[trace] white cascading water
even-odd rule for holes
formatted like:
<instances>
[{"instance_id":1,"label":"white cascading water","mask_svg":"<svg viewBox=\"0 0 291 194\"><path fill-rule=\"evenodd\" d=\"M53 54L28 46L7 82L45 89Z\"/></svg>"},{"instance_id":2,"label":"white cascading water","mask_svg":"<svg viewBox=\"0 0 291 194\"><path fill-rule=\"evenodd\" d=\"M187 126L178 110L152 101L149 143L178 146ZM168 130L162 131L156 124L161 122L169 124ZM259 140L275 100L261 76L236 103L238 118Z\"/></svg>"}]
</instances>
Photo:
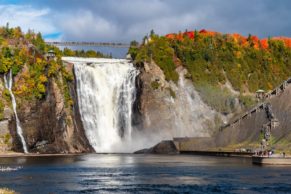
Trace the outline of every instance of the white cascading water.
<instances>
[{"instance_id":1,"label":"white cascading water","mask_svg":"<svg viewBox=\"0 0 291 194\"><path fill-rule=\"evenodd\" d=\"M19 137L21 141L24 152L24 153L28 153L28 151L26 143L23 135L23 131L18 117L17 111L17 107L15 97L12 91L13 79L11 68L8 74L4 75L5 88L6 87L8 89L11 97L12 105L16 121L16 130Z\"/></svg>"},{"instance_id":2,"label":"white cascading water","mask_svg":"<svg viewBox=\"0 0 291 194\"><path fill-rule=\"evenodd\" d=\"M63 57L63 61L73 63L76 77L78 98L80 112L86 135L91 145L97 153L121 152L122 148L126 144L131 141L132 133L132 107L135 100L135 80L138 72L131 63L126 60L118 59L93 59L85 58Z\"/></svg>"},{"instance_id":3,"label":"white cascading water","mask_svg":"<svg viewBox=\"0 0 291 194\"><path fill-rule=\"evenodd\" d=\"M185 71L181 71L179 74L178 86L176 90L176 99L172 102L176 104L173 112L175 119L175 124L177 129L174 135L176 136L183 137L187 136L188 137L205 137L209 136L208 128L213 127L215 118L216 112L213 110L203 102L199 94L193 86L193 84L184 78Z\"/></svg>"}]
</instances>

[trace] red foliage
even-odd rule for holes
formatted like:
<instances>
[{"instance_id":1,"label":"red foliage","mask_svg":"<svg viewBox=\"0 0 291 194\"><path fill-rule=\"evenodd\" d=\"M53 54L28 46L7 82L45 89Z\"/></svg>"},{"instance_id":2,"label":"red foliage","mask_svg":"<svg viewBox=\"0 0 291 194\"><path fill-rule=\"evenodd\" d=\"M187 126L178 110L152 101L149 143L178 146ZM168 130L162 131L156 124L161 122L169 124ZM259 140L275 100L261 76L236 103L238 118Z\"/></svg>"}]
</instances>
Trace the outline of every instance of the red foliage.
<instances>
[{"instance_id":1,"label":"red foliage","mask_svg":"<svg viewBox=\"0 0 291 194\"><path fill-rule=\"evenodd\" d=\"M260 42L262 49L268 49L269 45L268 44L268 40L267 39L263 39L261 40L260 41Z\"/></svg>"},{"instance_id":2,"label":"red foliage","mask_svg":"<svg viewBox=\"0 0 291 194\"><path fill-rule=\"evenodd\" d=\"M203 29L198 32L202 34L204 33L206 33L208 32L204 29Z\"/></svg>"},{"instance_id":3,"label":"red foliage","mask_svg":"<svg viewBox=\"0 0 291 194\"><path fill-rule=\"evenodd\" d=\"M196 33L192 31L190 32L186 32L185 31L184 36L188 36L190 39L194 39L195 34Z\"/></svg>"}]
</instances>

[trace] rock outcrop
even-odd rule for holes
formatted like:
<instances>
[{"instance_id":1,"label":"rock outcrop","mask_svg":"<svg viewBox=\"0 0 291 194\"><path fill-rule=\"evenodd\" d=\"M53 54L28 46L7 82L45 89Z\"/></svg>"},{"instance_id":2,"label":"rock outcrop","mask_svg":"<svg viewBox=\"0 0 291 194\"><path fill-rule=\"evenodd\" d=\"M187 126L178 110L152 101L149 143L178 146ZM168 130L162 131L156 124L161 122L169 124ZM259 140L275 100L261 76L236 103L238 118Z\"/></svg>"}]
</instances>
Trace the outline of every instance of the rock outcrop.
<instances>
[{"instance_id":1,"label":"rock outcrop","mask_svg":"<svg viewBox=\"0 0 291 194\"><path fill-rule=\"evenodd\" d=\"M152 148L140 150L135 152L135 154L178 154L179 152L178 148L176 146L173 141L169 140L165 140L161 142L152 147Z\"/></svg>"},{"instance_id":2,"label":"rock outcrop","mask_svg":"<svg viewBox=\"0 0 291 194\"><path fill-rule=\"evenodd\" d=\"M24 136L30 152L45 153L74 153L91 152L93 151L85 136L84 131L79 112L75 85L74 81L68 84L71 98L74 102L72 106L67 106L64 97L64 91L57 82L62 81L61 76L59 80L53 78L49 79L46 86L46 94L44 99L39 100L25 101L24 104L20 104L18 111L20 122L23 129ZM16 133L16 125L14 117L12 117L10 122L11 128L11 134L13 138L13 150L22 152L22 146ZM74 71L72 67L68 67L70 71Z\"/></svg>"}]
</instances>

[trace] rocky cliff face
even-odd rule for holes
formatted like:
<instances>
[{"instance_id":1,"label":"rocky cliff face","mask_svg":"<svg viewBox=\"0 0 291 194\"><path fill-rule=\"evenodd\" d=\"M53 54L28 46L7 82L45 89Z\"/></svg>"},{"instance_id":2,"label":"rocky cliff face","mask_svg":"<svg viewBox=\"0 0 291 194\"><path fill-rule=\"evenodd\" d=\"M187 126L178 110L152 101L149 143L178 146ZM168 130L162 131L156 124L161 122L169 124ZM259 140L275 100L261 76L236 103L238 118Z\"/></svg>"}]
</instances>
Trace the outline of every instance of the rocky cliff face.
<instances>
[{"instance_id":1,"label":"rocky cliff face","mask_svg":"<svg viewBox=\"0 0 291 194\"><path fill-rule=\"evenodd\" d=\"M45 153L71 153L92 152L92 149L85 136L83 126L79 114L78 103L74 81L68 83L70 94L74 103L73 105L68 107L65 102L64 91L61 87L63 82L61 75L59 75L59 79L53 78L49 79L46 85L46 94L44 99L36 100L24 101L20 99L16 99L21 102L17 111L21 125L23 129L23 134L30 152ZM22 151L22 145L16 133L16 124L14 115L11 113L10 123L10 129L13 141L13 150L18 151ZM73 71L72 67L68 67L70 71ZM17 83L17 77L15 79Z\"/></svg>"},{"instance_id":2,"label":"rocky cliff face","mask_svg":"<svg viewBox=\"0 0 291 194\"><path fill-rule=\"evenodd\" d=\"M178 82L174 83L166 80L163 71L153 62L151 63L144 63L141 65L137 65L140 72L138 79L140 90L138 97L139 109L142 119L142 129L154 139L171 139L174 137L183 137L187 136L202 137L210 136L218 121L222 116L205 104L201 99L190 80L185 79L184 76L187 71L181 67L176 68L180 78Z\"/></svg>"}]
</instances>

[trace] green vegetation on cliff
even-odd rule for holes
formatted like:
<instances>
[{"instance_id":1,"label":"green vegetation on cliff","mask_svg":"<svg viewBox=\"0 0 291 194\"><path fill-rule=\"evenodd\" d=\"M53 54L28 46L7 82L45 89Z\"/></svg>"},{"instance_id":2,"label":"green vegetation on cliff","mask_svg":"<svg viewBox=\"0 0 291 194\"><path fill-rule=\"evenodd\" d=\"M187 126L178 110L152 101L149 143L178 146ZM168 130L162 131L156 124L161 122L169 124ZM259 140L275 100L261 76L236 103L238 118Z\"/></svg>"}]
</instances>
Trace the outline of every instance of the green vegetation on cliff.
<instances>
[{"instance_id":1,"label":"green vegetation on cliff","mask_svg":"<svg viewBox=\"0 0 291 194\"><path fill-rule=\"evenodd\" d=\"M220 84L224 84L228 78L234 88L235 89L244 93L247 88L250 92L254 92L259 89L270 90L289 77L291 68L291 49L287 43L280 39L257 40L257 37L251 35L247 38L236 34L222 34L214 32L208 32L204 30L198 32L188 32L177 34L170 34L166 36L160 36L153 34L149 38L145 38L145 43L138 48L130 48L129 52L136 62L148 61L153 60L158 64L165 73L168 80L177 81L177 75L175 71L176 66L182 65L188 70L189 74L187 77L192 79L195 84L209 84L214 86Z\"/></svg>"},{"instance_id":2,"label":"green vegetation on cliff","mask_svg":"<svg viewBox=\"0 0 291 194\"><path fill-rule=\"evenodd\" d=\"M188 71L184 78L191 79L205 101L210 105L221 112L227 112L231 111L233 102L233 95L228 92L222 87L229 80L234 90L240 92L239 100L243 106L248 107L252 106L255 102L252 97L246 96L257 91L259 88L267 91L272 89L290 76L291 64L291 42L289 38L270 38L261 40L254 36L244 37L238 34L223 34L215 32L210 32L202 29L200 32L196 31L176 34L169 34L165 36L158 36L152 32L149 37L145 37L143 43L140 47L136 47L133 42L129 52L136 63L149 62L154 61L164 72L167 80L171 80L177 83L178 77L175 67L182 66Z\"/></svg>"},{"instance_id":3,"label":"green vegetation on cliff","mask_svg":"<svg viewBox=\"0 0 291 194\"><path fill-rule=\"evenodd\" d=\"M61 60L62 52L57 47L46 45L40 33L35 33L29 30L27 33L23 33L19 27L11 28L7 25L4 27L0 27L0 75L3 79L4 74L7 74L11 68L14 78L13 91L17 98L17 104L24 105L33 101L34 100L41 100L46 97L49 79L62 80L60 87L68 90L68 82L73 80L72 72L67 71ZM7 99L6 91L3 84L0 93L0 119L3 118L3 110L5 105L10 106L9 100L10 96L9 94ZM53 50L56 55L55 59L48 60L48 59L45 55L49 50ZM72 105L70 97L65 95L66 102Z\"/></svg>"}]
</instances>

